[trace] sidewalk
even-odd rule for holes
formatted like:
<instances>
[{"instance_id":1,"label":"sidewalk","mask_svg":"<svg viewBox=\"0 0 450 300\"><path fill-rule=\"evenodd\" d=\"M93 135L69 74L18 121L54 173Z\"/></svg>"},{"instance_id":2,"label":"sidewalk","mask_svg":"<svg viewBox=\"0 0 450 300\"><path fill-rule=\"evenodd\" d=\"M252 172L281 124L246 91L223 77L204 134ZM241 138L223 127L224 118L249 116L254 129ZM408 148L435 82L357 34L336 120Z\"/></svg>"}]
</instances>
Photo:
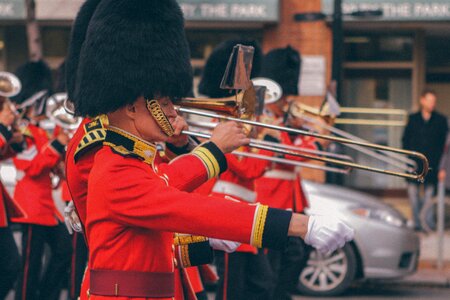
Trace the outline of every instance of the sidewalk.
<instances>
[{"instance_id":1,"label":"sidewalk","mask_svg":"<svg viewBox=\"0 0 450 300\"><path fill-rule=\"evenodd\" d=\"M444 250L443 254L444 258L444 266L442 270L437 270L437 259L438 251L437 247L438 243L438 235L435 233L429 234L423 233L419 233L421 244L421 250L418 271L413 275L400 279L385 283L387 284L413 286L443 287L450 288L450 232L447 230L444 237ZM408 199L404 198L385 198L384 202L388 203L397 209L409 219L411 218L411 211Z\"/></svg>"}]
</instances>

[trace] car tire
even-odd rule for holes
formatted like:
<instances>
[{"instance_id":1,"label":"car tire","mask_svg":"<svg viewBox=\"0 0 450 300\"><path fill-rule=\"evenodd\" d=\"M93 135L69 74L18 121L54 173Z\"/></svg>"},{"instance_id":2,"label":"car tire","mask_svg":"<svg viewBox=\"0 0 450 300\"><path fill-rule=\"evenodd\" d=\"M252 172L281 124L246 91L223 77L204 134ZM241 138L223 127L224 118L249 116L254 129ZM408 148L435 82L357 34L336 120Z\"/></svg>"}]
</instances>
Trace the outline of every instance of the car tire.
<instances>
[{"instance_id":1,"label":"car tire","mask_svg":"<svg viewBox=\"0 0 450 300\"><path fill-rule=\"evenodd\" d=\"M322 255L315 250L312 251L306 266L302 271L299 277L297 289L298 288L299 293L310 296L318 296L323 297L339 295L346 291L353 281L356 275L357 269L357 261L355 251L351 245L347 244L345 247L334 252L330 255Z\"/></svg>"}]
</instances>

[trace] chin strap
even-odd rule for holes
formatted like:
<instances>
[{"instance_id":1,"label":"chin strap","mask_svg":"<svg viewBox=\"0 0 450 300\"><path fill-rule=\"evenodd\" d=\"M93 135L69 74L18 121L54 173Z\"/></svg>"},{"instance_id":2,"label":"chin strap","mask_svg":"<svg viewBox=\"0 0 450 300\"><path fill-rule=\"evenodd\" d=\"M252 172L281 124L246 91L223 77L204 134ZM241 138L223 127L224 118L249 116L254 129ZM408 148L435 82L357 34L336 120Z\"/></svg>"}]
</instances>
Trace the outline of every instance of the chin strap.
<instances>
[{"instance_id":1,"label":"chin strap","mask_svg":"<svg viewBox=\"0 0 450 300\"><path fill-rule=\"evenodd\" d=\"M166 115L164 113L159 104L157 100L146 100L147 109L151 114L159 126L167 136L171 137L174 133L174 130Z\"/></svg>"}]
</instances>

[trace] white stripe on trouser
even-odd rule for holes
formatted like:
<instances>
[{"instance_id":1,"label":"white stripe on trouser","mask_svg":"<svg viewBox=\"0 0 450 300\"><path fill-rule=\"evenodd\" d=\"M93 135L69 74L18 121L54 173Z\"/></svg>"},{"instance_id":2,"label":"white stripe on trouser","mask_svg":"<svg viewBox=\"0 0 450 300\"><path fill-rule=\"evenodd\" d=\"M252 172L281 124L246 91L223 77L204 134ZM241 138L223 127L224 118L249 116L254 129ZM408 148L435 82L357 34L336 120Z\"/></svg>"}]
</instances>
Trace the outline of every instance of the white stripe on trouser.
<instances>
[{"instance_id":1,"label":"white stripe on trouser","mask_svg":"<svg viewBox=\"0 0 450 300\"><path fill-rule=\"evenodd\" d=\"M220 180L219 179L214 186L212 191L215 193L223 194L239 198L247 202L254 203L256 200L256 196L257 196L255 192L236 184Z\"/></svg>"},{"instance_id":2,"label":"white stripe on trouser","mask_svg":"<svg viewBox=\"0 0 450 300\"><path fill-rule=\"evenodd\" d=\"M296 176L295 172L282 170L269 170L271 171L266 171L263 176L265 178L270 178L288 180L296 180Z\"/></svg>"}]
</instances>

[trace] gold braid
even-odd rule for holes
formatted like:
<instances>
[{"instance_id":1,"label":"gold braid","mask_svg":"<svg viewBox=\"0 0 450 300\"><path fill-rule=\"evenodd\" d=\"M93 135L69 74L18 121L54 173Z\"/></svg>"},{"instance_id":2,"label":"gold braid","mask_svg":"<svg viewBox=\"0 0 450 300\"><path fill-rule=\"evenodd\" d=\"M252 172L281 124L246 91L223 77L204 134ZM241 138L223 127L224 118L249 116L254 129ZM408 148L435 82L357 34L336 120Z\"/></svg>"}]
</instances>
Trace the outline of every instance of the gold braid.
<instances>
[{"instance_id":1,"label":"gold braid","mask_svg":"<svg viewBox=\"0 0 450 300\"><path fill-rule=\"evenodd\" d=\"M167 117L162 110L157 100L146 100L147 108L159 126L167 136L171 137L174 134L174 130Z\"/></svg>"}]
</instances>

